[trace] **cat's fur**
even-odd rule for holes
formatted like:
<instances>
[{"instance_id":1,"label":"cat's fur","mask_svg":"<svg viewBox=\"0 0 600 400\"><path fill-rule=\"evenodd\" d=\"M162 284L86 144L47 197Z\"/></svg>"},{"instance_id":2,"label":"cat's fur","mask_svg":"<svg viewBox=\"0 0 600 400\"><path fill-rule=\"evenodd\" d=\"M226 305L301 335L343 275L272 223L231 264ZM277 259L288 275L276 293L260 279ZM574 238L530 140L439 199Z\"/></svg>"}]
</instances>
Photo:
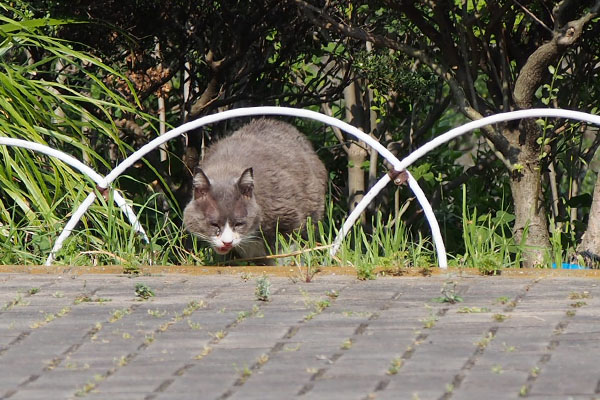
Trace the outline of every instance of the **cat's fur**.
<instances>
[{"instance_id":1,"label":"cat's fur","mask_svg":"<svg viewBox=\"0 0 600 400\"><path fill-rule=\"evenodd\" d=\"M204 159L194 172L194 191L193 198L184 210L184 224L186 229L208 242L218 254L225 254L232 250L240 257L262 257L266 256L265 239L272 249L276 238L276 232L289 233L302 228L310 216L313 222L322 218L324 210L324 200L327 184L327 173L325 167L314 151L309 141L295 128L287 123L270 119L256 119L225 138L215 143L208 149Z\"/></svg>"}]
</instances>

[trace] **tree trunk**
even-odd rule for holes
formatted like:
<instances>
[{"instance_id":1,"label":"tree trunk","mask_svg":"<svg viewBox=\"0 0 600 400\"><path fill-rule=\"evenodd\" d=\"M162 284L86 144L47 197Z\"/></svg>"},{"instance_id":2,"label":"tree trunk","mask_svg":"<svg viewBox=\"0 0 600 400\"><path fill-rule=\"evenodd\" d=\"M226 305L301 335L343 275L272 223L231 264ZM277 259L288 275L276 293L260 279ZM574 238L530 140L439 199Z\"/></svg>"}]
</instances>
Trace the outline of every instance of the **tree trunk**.
<instances>
[{"instance_id":1,"label":"tree trunk","mask_svg":"<svg viewBox=\"0 0 600 400\"><path fill-rule=\"evenodd\" d=\"M370 135L379 140L375 135L378 127L377 117L378 117L374 107L375 105L374 100L375 96L374 91L370 85L366 84L367 107L369 107L369 111L368 115L369 121L368 127ZM378 179L377 175L378 171L378 158L379 154L374 148L370 148L369 154L368 188L370 189L376 183ZM373 51L373 46L371 42L367 41L366 44L366 49L369 53Z\"/></svg>"},{"instance_id":2,"label":"tree trunk","mask_svg":"<svg viewBox=\"0 0 600 400\"><path fill-rule=\"evenodd\" d=\"M157 103L159 119L159 135L164 135L166 132L166 103L164 95L161 90L158 96ZM159 150L160 160L162 162L166 161L168 157L167 148L167 143L164 143L159 146ZM161 54L159 41L157 40L155 47L154 54L157 59L161 59ZM161 70L164 68L161 62L157 67Z\"/></svg>"},{"instance_id":3,"label":"tree trunk","mask_svg":"<svg viewBox=\"0 0 600 400\"><path fill-rule=\"evenodd\" d=\"M362 167L367 158L366 146L363 142L353 140L348 147L347 156L348 154L348 199L349 211L352 212L358 203L364 196L366 186L365 181L365 172ZM346 120L352 125L358 127L362 127L362 108L358 103L357 82L353 82L344 89ZM366 219L363 213L361 216L361 223L365 225Z\"/></svg>"},{"instance_id":4,"label":"tree trunk","mask_svg":"<svg viewBox=\"0 0 600 400\"><path fill-rule=\"evenodd\" d=\"M577 248L577 252L581 253L584 252L588 252L594 255L600 255L600 173L599 173L596 180L591 208L589 214L588 224L586 229Z\"/></svg>"},{"instance_id":5,"label":"tree trunk","mask_svg":"<svg viewBox=\"0 0 600 400\"><path fill-rule=\"evenodd\" d=\"M510 184L513 196L515 211L515 215L514 234L516 243L520 243L525 244L522 263L522 267L534 267L544 264L546 252L549 247L549 239L545 208L540 195L540 171L531 165L527 165L518 175L518 177L512 177Z\"/></svg>"},{"instance_id":6,"label":"tree trunk","mask_svg":"<svg viewBox=\"0 0 600 400\"><path fill-rule=\"evenodd\" d=\"M539 159L540 151L536 141L540 134L540 129L532 119L522 120L518 130L504 129L504 136L511 144L507 156L513 163L515 158L518 168L511 172L511 186L515 209L515 221L514 232L516 241L526 245L524 253L523 267L533 267L544 263L545 254L550 248L548 225L545 208L543 204L541 185L541 164ZM600 6L600 2L597 1L593 11L576 20L567 23L559 29L555 29L552 39L538 47L529 57L520 71L515 83L512 95L516 106L522 109L530 109L536 100L535 93L547 78L548 66L555 62L567 49L577 41L582 34L585 24L592 19ZM560 13L561 9L555 9L554 13Z\"/></svg>"},{"instance_id":7,"label":"tree trunk","mask_svg":"<svg viewBox=\"0 0 600 400\"><path fill-rule=\"evenodd\" d=\"M514 168L510 175L510 183L514 206L515 220L513 231L515 242L523 245L522 267L534 267L544 264L547 252L550 247L547 218L541 190L541 166L539 158L539 149L535 142L527 139L537 137L534 131L538 128L533 120L524 120L517 129L504 129L504 136L508 138L514 151L512 160Z\"/></svg>"},{"instance_id":8,"label":"tree trunk","mask_svg":"<svg viewBox=\"0 0 600 400\"><path fill-rule=\"evenodd\" d=\"M159 126L159 134L163 136L166 132L166 104L165 99L162 94L158 98L158 104ZM167 147L167 143L164 143L159 146L160 157L160 161L163 162L167 160L168 156Z\"/></svg>"}]
</instances>

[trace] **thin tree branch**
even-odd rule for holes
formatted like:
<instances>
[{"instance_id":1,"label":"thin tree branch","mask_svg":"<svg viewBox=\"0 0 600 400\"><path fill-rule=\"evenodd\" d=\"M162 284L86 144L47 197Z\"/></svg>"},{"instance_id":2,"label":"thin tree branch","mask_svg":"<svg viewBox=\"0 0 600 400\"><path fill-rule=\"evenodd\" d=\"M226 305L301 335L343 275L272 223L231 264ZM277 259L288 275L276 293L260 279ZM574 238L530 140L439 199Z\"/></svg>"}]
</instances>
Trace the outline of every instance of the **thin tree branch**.
<instances>
[{"instance_id":1,"label":"thin tree branch","mask_svg":"<svg viewBox=\"0 0 600 400\"><path fill-rule=\"evenodd\" d=\"M513 0L513 2L519 6L527 15L535 21L546 30L550 33L553 33L553 30L549 27L533 13L518 1L517 0Z\"/></svg>"},{"instance_id":2,"label":"thin tree branch","mask_svg":"<svg viewBox=\"0 0 600 400\"><path fill-rule=\"evenodd\" d=\"M339 128L332 126L331 125L331 129L332 129L342 148L346 153L347 155L349 152L349 147L346 143L346 141L342 132ZM320 105L322 109L325 114L331 117L333 117L333 112L331 108L328 103L324 103Z\"/></svg>"}]
</instances>

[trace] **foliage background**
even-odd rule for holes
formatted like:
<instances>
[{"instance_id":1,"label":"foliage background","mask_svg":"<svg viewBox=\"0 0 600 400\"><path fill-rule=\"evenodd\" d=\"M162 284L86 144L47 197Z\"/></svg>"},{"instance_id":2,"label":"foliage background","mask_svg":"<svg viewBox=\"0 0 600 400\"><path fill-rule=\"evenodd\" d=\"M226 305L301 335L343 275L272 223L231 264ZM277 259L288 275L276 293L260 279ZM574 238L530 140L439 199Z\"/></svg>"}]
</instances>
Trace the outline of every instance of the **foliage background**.
<instances>
[{"instance_id":1,"label":"foliage background","mask_svg":"<svg viewBox=\"0 0 600 400\"><path fill-rule=\"evenodd\" d=\"M562 27L554 17L561 15L568 21L593 12L594 2L581 2L558 15L554 7L574 2L532 1L527 3L472 1L448 3L443 7L415 1L397 7L389 2L219 1L165 1L107 2L41 0L0 2L0 134L32 140L70 153L104 174L137 148L170 128L189 120L225 109L254 105L282 105L308 108L341 118L370 133L401 157L434 137L472 118L462 101L482 115L517 108L497 81L501 68L511 89L530 55L550 41ZM126 172L115 184L133 204L152 240L145 246L108 199L95 202L57 259L68 264L110 263L211 263L217 260L181 230L181 211L191 192L190 173L206 146L245 121L237 120L214 125L172 141ZM484 130L431 153L410 169L432 201L451 257L458 265L478 265L481 260L496 266L520 265L521 253L529 249L525 236L510 233L515 224L515 178L524 168L519 158L506 151ZM62 226L93 184L57 161L24 150L1 148L3 162L0 168L0 263L42 263ZM560 121L541 121L534 151L550 241L544 249L546 265L575 257L577 245L586 230L596 179L597 128ZM433 264L426 225L410 191L402 187L389 189L378 198L347 245L342 262L388 265ZM297 120L292 122L307 134L330 171L329 216L311 244L328 241L348 211L386 168L372 151L338 132L310 121ZM598 96L598 23L592 18L578 41L550 63L535 91L534 105L573 108L595 113ZM462 100L452 90L452 80L466 82ZM398 228L413 244L399 244ZM428 57L420 57L401 46L410 46ZM443 22L448 24L448 34L440 36ZM448 67L445 76L436 65ZM359 32L372 34L361 41ZM321 258L318 262L340 262Z\"/></svg>"}]
</instances>

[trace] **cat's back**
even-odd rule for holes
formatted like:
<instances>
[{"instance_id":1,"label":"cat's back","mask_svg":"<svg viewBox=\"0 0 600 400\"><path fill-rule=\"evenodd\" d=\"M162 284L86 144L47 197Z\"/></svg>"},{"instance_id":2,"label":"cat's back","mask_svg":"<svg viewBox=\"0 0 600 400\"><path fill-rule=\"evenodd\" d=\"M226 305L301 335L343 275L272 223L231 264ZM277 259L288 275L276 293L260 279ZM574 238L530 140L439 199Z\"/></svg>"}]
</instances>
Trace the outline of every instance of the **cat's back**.
<instances>
[{"instance_id":1,"label":"cat's back","mask_svg":"<svg viewBox=\"0 0 600 400\"><path fill-rule=\"evenodd\" d=\"M314 151L309 141L296 128L289 124L284 122L272 119L261 118L255 119L240 128L230 135L216 142L210 149L206 156L206 160L210 161L213 157L230 158L244 161L248 158L253 158L258 154L269 155L276 158L282 158L291 156L290 152L294 152L298 156L312 155Z\"/></svg>"},{"instance_id":2,"label":"cat's back","mask_svg":"<svg viewBox=\"0 0 600 400\"><path fill-rule=\"evenodd\" d=\"M224 165L228 166L227 170L237 177L245 168L253 167L255 175L265 181L273 181L285 178L281 175L295 175L300 179L308 179L307 183L325 185L327 174L323 164L316 154L309 140L292 125L278 120L261 118L253 120L230 135L216 142L210 147L201 163L202 167L210 170L214 167L221 169ZM278 184L285 185L285 181Z\"/></svg>"}]
</instances>

